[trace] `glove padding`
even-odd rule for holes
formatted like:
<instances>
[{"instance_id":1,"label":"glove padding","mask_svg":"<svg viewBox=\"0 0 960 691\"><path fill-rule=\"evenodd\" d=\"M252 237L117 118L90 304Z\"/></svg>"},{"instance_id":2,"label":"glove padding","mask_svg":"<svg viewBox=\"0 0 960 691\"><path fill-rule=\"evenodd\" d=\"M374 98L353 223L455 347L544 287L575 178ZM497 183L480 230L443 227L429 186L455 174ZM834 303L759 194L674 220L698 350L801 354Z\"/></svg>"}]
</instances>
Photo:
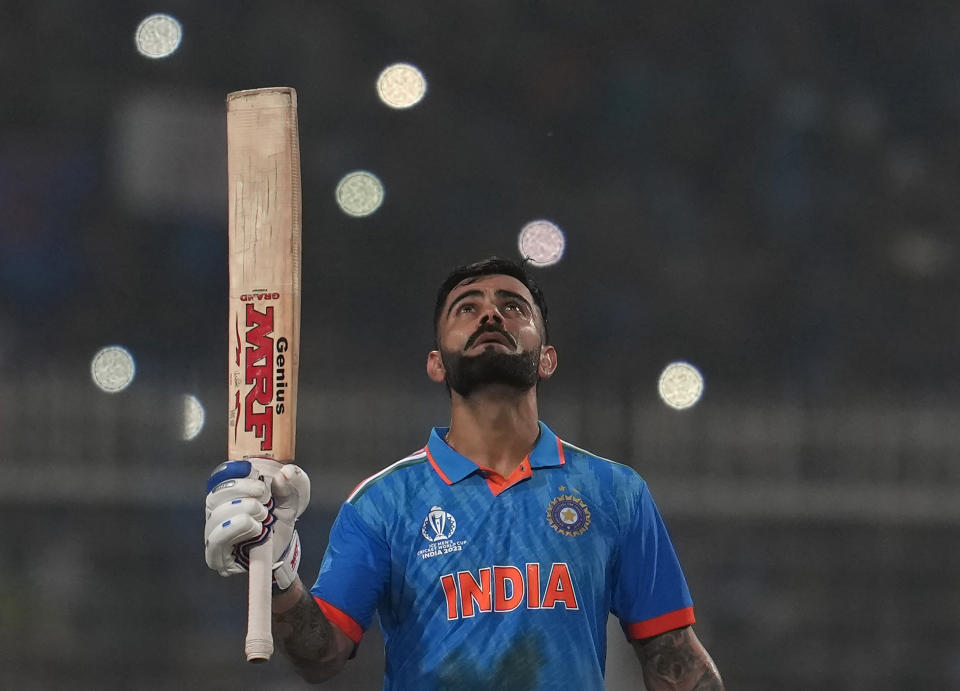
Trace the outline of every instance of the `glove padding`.
<instances>
[{"instance_id":1,"label":"glove padding","mask_svg":"<svg viewBox=\"0 0 960 691\"><path fill-rule=\"evenodd\" d=\"M296 465L279 463L270 459L253 458L249 460L224 462L214 470L207 483L205 538L205 556L208 566L223 576L246 572L248 566L250 548L264 542L272 530L274 583L281 589L287 589L295 578L300 560L300 543L294 524L310 502L310 482L306 473Z\"/></svg>"}]
</instances>

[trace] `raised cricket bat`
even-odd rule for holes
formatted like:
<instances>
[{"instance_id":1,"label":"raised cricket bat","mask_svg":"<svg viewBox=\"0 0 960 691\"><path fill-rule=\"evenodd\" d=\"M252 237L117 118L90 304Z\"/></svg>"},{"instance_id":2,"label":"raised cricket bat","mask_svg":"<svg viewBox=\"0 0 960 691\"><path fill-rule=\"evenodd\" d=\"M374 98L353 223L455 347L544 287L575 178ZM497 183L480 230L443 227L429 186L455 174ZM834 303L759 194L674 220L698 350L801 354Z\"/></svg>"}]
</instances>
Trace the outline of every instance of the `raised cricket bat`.
<instances>
[{"instance_id":1,"label":"raised cricket bat","mask_svg":"<svg viewBox=\"0 0 960 691\"><path fill-rule=\"evenodd\" d=\"M290 87L276 87L240 91L227 94L229 261L229 330L228 379L229 401L228 460L263 457L286 463L294 460L299 347L301 279L301 194L296 91ZM272 549L269 541L251 550L249 570L249 614L245 650L248 661L267 662L273 651L271 617Z\"/></svg>"}]
</instances>

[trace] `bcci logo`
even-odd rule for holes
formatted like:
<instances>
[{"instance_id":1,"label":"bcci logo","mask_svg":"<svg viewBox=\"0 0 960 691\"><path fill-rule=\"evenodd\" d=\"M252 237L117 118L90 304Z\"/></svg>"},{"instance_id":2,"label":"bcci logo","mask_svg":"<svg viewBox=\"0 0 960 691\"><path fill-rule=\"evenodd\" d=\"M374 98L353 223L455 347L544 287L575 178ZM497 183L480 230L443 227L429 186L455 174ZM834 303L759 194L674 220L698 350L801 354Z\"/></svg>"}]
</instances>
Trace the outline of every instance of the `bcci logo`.
<instances>
[{"instance_id":1,"label":"bcci logo","mask_svg":"<svg viewBox=\"0 0 960 691\"><path fill-rule=\"evenodd\" d=\"M569 495L563 495L553 499L547 509L547 519L552 528L562 535L569 536L578 536L584 533L590 525L591 515L587 506L580 498Z\"/></svg>"},{"instance_id":2,"label":"bcci logo","mask_svg":"<svg viewBox=\"0 0 960 691\"><path fill-rule=\"evenodd\" d=\"M445 512L443 508L438 506L433 506L424 520L421 530L423 537L432 542L436 542L448 539L452 536L456 528L456 521L451 513Z\"/></svg>"}]
</instances>

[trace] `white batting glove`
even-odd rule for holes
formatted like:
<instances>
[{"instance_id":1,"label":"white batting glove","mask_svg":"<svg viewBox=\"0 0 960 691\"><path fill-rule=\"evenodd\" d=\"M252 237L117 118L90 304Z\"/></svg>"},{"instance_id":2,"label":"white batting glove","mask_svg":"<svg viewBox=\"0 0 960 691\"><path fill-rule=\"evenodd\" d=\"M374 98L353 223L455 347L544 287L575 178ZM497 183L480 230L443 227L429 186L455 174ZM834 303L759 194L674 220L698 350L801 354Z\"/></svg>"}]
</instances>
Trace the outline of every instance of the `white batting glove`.
<instances>
[{"instance_id":1,"label":"white batting glove","mask_svg":"<svg viewBox=\"0 0 960 691\"><path fill-rule=\"evenodd\" d=\"M241 461L228 461L216 467L207 482L205 537L205 557L208 566L223 576L247 572L250 548L263 542L272 531L274 583L281 589L287 589L295 578L301 557L299 537L294 527L297 519L307 507L310 497L310 482L306 473L296 465L279 463L270 459L253 458Z\"/></svg>"}]
</instances>

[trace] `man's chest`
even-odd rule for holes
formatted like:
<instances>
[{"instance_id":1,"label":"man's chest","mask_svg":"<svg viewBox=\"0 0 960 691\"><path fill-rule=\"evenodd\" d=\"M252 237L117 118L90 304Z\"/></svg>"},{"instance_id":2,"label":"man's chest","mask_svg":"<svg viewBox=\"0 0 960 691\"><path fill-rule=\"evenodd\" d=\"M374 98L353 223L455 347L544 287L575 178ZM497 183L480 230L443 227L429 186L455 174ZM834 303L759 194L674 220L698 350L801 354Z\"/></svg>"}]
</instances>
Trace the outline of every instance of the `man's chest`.
<instances>
[{"instance_id":1,"label":"man's chest","mask_svg":"<svg viewBox=\"0 0 960 691\"><path fill-rule=\"evenodd\" d=\"M494 497L483 484L447 487L417 498L390 537L393 566L392 581L394 595L416 593L416 598L431 600L443 609L447 619L469 618L484 612L508 612L519 609L577 610L602 598L607 588L611 564L615 558L619 526L596 495L565 482L542 482L515 486Z\"/></svg>"}]
</instances>

